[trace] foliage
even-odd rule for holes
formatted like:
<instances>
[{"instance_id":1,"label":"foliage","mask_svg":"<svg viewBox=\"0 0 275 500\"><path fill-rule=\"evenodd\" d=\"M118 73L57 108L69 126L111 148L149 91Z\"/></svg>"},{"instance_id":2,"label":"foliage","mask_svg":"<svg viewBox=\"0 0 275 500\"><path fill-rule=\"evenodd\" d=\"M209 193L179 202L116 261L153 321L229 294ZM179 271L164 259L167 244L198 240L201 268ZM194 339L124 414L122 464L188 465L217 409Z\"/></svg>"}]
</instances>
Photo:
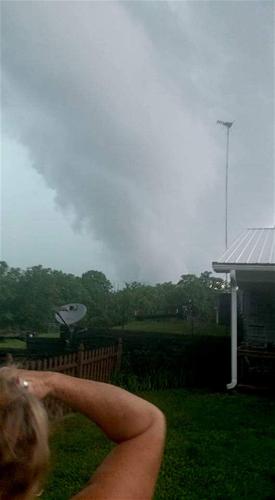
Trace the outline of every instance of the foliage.
<instances>
[{"instance_id":1,"label":"foliage","mask_svg":"<svg viewBox=\"0 0 275 500\"><path fill-rule=\"evenodd\" d=\"M36 266L22 270L15 268L10 268L3 261L0 270L1 286L0 303L0 327L5 328L43 330L47 329L49 323L52 323L55 308L65 303L78 302L86 304L89 313L85 324L92 325L94 320L99 324L105 324L108 313L106 306L108 299L112 292L112 286L103 273L96 271L89 271L80 277L47 268Z\"/></svg>"},{"instance_id":2,"label":"foliage","mask_svg":"<svg viewBox=\"0 0 275 500\"><path fill-rule=\"evenodd\" d=\"M164 457L154 497L155 500L176 500L180 499L193 500L242 500L261 500L274 498L275 456L275 401L251 396L219 394L209 394L204 392L181 390L176 390L141 393L139 395L157 405L166 415L168 430ZM42 500L60 500L70 498L84 486L98 466L114 446L96 426L82 416L74 414L66 417L54 430L51 441L51 448L53 455L53 467Z\"/></svg>"},{"instance_id":3,"label":"foliage","mask_svg":"<svg viewBox=\"0 0 275 500\"><path fill-rule=\"evenodd\" d=\"M146 333L141 334L136 332L120 332L119 336L123 339L123 351L121 372L116 380L128 390L144 390L186 387L197 388L207 388L211 390L223 390L230 379L230 337L199 335L193 336L189 335Z\"/></svg>"},{"instance_id":4,"label":"foliage","mask_svg":"<svg viewBox=\"0 0 275 500\"><path fill-rule=\"evenodd\" d=\"M81 280L83 288L85 289L86 296L86 300L83 301L88 307L86 322L89 326L95 325L100 326L107 325L111 310L111 304L112 286L110 282L102 272L96 271L89 271L82 274Z\"/></svg>"},{"instance_id":5,"label":"foliage","mask_svg":"<svg viewBox=\"0 0 275 500\"><path fill-rule=\"evenodd\" d=\"M187 319L194 318L204 321L213 321L215 314L216 296L219 290L224 289L226 285L221 278L210 277L211 273L207 271L203 272L199 277L191 274L182 275L177 285L170 282L149 285L137 282L125 283L124 289L115 291L111 283L101 271L91 270L83 273L81 277L44 267L40 265L31 267L24 270L17 268L9 267L6 262L0 262L0 328L27 330L47 330L48 324L52 322L55 308L65 303L74 302L84 303L87 307L88 313L81 325L86 326L108 326L119 325L123 327L130 321L139 317L175 316Z\"/></svg>"},{"instance_id":6,"label":"foliage","mask_svg":"<svg viewBox=\"0 0 275 500\"><path fill-rule=\"evenodd\" d=\"M153 332L158 333L176 334L183 335L195 335L224 336L230 333L227 327L210 322L205 322L195 319L193 322L189 320L177 319L172 318L165 320L153 320L133 321L124 325L124 330L128 332L140 332L140 334ZM120 331L120 326L115 326L113 330Z\"/></svg>"}]
</instances>

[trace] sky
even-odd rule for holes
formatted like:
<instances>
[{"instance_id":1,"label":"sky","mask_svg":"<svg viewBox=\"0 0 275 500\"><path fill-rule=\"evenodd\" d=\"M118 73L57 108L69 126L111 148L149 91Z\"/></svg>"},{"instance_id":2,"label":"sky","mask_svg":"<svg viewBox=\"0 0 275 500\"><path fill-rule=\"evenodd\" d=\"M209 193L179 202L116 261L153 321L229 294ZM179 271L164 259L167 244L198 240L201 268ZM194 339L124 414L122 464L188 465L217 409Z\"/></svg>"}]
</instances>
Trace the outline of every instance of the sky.
<instances>
[{"instance_id":1,"label":"sky","mask_svg":"<svg viewBox=\"0 0 275 500\"><path fill-rule=\"evenodd\" d=\"M246 227L271 227L275 223L274 110L274 3L270 1L230 1L70 2L62 1L1 1L1 258L11 266L24 268L39 264L79 275L90 269L101 270L112 282L139 281L150 283L178 280L182 274L211 270L211 263L219 258L225 248L225 166L226 130L216 120L235 121L230 131L228 198L228 237L229 245Z\"/></svg>"}]
</instances>

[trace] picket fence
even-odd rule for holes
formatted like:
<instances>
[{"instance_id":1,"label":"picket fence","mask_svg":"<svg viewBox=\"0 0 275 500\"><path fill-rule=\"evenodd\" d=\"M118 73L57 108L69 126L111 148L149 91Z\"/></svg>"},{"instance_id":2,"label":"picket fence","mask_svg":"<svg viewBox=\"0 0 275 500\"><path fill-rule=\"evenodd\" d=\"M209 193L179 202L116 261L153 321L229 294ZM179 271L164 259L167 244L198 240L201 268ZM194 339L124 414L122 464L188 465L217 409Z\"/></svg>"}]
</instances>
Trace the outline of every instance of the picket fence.
<instances>
[{"instance_id":1,"label":"picket fence","mask_svg":"<svg viewBox=\"0 0 275 500\"><path fill-rule=\"evenodd\" d=\"M81 344L77 352L51 357L45 357L44 359L24 360L22 368L26 369L59 372L76 377L95 380L104 382L108 382L114 372L118 372L120 370L122 354L122 341L120 338L118 344L93 350L85 350L83 345Z\"/></svg>"},{"instance_id":2,"label":"picket fence","mask_svg":"<svg viewBox=\"0 0 275 500\"><path fill-rule=\"evenodd\" d=\"M80 346L77 352L42 359L26 360L20 364L22 368L30 370L53 371L76 377L108 383L111 381L113 374L120 372L122 357L122 339L120 338L118 344L93 350L85 350L83 345ZM51 397L47 397L43 402L50 418L51 419L57 419L61 417L65 414L72 411L68 406L57 400Z\"/></svg>"}]
</instances>

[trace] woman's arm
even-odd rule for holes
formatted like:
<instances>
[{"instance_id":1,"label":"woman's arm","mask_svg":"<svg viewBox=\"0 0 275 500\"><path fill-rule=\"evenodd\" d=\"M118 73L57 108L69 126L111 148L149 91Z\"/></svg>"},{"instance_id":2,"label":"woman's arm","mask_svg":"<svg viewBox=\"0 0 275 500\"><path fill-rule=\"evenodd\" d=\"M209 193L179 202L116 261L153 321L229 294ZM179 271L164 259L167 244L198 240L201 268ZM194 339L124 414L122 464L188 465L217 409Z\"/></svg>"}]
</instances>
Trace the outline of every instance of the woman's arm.
<instances>
[{"instance_id":1,"label":"woman's arm","mask_svg":"<svg viewBox=\"0 0 275 500\"><path fill-rule=\"evenodd\" d=\"M131 439L144 432L150 427L160 410L152 404L133 394L125 390L110 384L81 379L68 376L61 374L54 374L49 380L50 394L56 398L68 404L76 410L82 413L88 417L99 426L109 439L116 443Z\"/></svg>"},{"instance_id":2,"label":"woman's arm","mask_svg":"<svg viewBox=\"0 0 275 500\"><path fill-rule=\"evenodd\" d=\"M126 440L115 447L94 473L88 486L72 499L74 500L151 500L153 497L160 467L162 459L165 441L166 427L165 419L162 413L158 413L148 429L134 438Z\"/></svg>"},{"instance_id":3,"label":"woman's arm","mask_svg":"<svg viewBox=\"0 0 275 500\"><path fill-rule=\"evenodd\" d=\"M86 415L100 427L107 437L117 444L94 474L88 486L74 498L78 500L148 500L152 498L161 462L165 440L166 428L165 418L162 412L154 405L118 387L108 384L81 379L55 373L20 370L20 376L29 382L29 389L40 397L51 395L68 404L76 410Z\"/></svg>"}]
</instances>

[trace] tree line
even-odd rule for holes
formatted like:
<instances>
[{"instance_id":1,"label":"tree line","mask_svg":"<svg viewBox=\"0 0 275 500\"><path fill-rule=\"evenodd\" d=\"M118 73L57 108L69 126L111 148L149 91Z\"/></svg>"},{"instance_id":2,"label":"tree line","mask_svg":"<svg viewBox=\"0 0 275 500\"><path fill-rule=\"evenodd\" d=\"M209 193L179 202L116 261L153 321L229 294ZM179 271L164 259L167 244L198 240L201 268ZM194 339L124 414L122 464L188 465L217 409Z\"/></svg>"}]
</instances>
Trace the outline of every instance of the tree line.
<instances>
[{"instance_id":1,"label":"tree line","mask_svg":"<svg viewBox=\"0 0 275 500\"><path fill-rule=\"evenodd\" d=\"M122 290L115 290L112 284L102 272L94 270L90 270L78 276L38 265L24 269L11 267L3 260L0 264L0 329L11 329L47 331L49 324L54 322L54 310L63 304L76 302L86 304L88 312L83 322L86 327L123 325L132 320L147 317L157 317L173 315L184 318L191 316L206 321L214 321L216 299L217 293L228 286L223 279L212 276L210 271L204 271L198 276L191 274L183 274L177 283L168 282L152 285L136 282L126 283Z\"/></svg>"}]
</instances>

